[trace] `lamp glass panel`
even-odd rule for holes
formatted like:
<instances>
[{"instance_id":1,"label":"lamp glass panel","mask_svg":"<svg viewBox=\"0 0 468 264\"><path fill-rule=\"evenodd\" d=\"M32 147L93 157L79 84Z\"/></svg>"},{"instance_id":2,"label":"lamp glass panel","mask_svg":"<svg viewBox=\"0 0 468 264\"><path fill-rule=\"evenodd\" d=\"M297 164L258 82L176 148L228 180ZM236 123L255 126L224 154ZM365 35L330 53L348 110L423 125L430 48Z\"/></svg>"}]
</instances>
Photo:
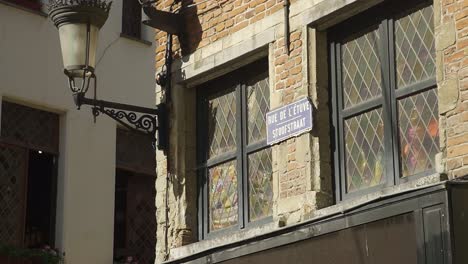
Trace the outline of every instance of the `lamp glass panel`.
<instances>
[{"instance_id":1,"label":"lamp glass panel","mask_svg":"<svg viewBox=\"0 0 468 264\"><path fill-rule=\"evenodd\" d=\"M71 70L72 69L82 68L86 65L87 24L67 24L60 26L59 31L63 61L65 69ZM90 66L95 68L95 61L99 28L91 24L90 29L89 65ZM82 76L82 71L78 70L75 70L71 72L77 77Z\"/></svg>"}]
</instances>

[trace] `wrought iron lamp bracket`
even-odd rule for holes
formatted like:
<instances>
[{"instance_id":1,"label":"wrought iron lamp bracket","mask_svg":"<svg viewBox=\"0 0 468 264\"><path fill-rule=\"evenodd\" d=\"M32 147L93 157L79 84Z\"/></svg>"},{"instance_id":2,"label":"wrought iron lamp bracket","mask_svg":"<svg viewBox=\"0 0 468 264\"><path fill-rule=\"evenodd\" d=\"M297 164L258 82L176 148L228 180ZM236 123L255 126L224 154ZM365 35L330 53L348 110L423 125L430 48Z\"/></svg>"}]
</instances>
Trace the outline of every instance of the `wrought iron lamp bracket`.
<instances>
[{"instance_id":1,"label":"wrought iron lamp bracket","mask_svg":"<svg viewBox=\"0 0 468 264\"><path fill-rule=\"evenodd\" d=\"M88 105L92 106L92 113L95 118L102 113L117 121L118 123L131 130L151 137L154 149L155 148L162 150L166 152L168 147L167 132L167 110L166 104L162 103L155 108L149 108L113 102L88 98L86 98L84 92L73 93L74 101L79 109L82 105Z\"/></svg>"}]
</instances>

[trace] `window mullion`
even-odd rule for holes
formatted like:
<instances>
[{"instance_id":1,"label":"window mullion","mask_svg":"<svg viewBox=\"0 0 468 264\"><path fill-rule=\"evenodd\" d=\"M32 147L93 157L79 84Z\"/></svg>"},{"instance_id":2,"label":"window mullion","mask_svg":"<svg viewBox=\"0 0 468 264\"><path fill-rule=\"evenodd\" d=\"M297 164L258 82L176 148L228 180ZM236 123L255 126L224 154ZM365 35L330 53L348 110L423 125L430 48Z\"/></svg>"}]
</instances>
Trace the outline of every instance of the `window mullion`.
<instances>
[{"instance_id":1,"label":"window mullion","mask_svg":"<svg viewBox=\"0 0 468 264\"><path fill-rule=\"evenodd\" d=\"M203 166L198 172L198 186L199 190L198 201L198 215L199 223L198 227L199 231L199 236L200 240L204 239L208 233L208 224L209 220L208 211L209 206L207 182L208 182L208 170L206 166ZM199 146L197 149L197 164L202 164L206 160L208 149L208 143L205 137L200 135L207 135L208 125L207 118L205 118L207 115L207 103L206 95L199 95L200 100L197 101L201 103L197 106L198 110L197 112L199 116L196 118L201 122L197 128L197 145Z\"/></svg>"},{"instance_id":2,"label":"window mullion","mask_svg":"<svg viewBox=\"0 0 468 264\"><path fill-rule=\"evenodd\" d=\"M246 140L245 131L245 117L246 117L244 109L245 107L244 84L238 84L236 91L236 103L238 111L236 111L237 118L236 135L238 140L237 147L237 163L238 195L238 214L239 228L243 229L246 225L246 220L245 210L246 204L245 189L246 185L245 180L245 160L244 162Z\"/></svg>"},{"instance_id":3,"label":"window mullion","mask_svg":"<svg viewBox=\"0 0 468 264\"><path fill-rule=\"evenodd\" d=\"M384 139L386 163L385 165L386 185L388 186L396 184L395 169L395 164L393 128L393 116L392 91L393 87L391 77L390 55L389 53L390 45L389 20L386 19L381 22L379 29L380 39L380 47L379 52L382 70L382 91L384 99L383 101L384 127L385 134Z\"/></svg>"},{"instance_id":4,"label":"window mullion","mask_svg":"<svg viewBox=\"0 0 468 264\"><path fill-rule=\"evenodd\" d=\"M339 143L340 135L338 131L339 125L338 111L337 86L337 70L336 70L338 63L336 56L336 43L332 42L330 45L330 52L331 74L331 83L332 87L331 91L332 115L332 127L331 131L335 133L332 142L332 148L334 161L335 189L335 198L336 202L342 201L342 193L340 189L342 185L340 175L342 175L339 164L340 156Z\"/></svg>"},{"instance_id":5,"label":"window mullion","mask_svg":"<svg viewBox=\"0 0 468 264\"><path fill-rule=\"evenodd\" d=\"M341 47L341 43L336 43L334 48L336 57L334 62L336 66L336 81L337 101L335 105L337 112L338 143L337 146L342 149L338 150L339 156L340 179L341 197L345 196L347 183L346 178L345 155L344 127L343 106L343 97L342 74Z\"/></svg>"},{"instance_id":6,"label":"window mullion","mask_svg":"<svg viewBox=\"0 0 468 264\"><path fill-rule=\"evenodd\" d=\"M242 153L242 163L243 167L242 172L242 180L243 180L242 184L243 190L242 194L244 199L243 214L244 212L244 227L248 224L250 216L249 215L250 210L249 193L248 167L248 156L247 152L248 138L248 116L247 105L248 107L247 98L247 85L241 85L242 93L242 123L242 132L243 136Z\"/></svg>"},{"instance_id":7,"label":"window mullion","mask_svg":"<svg viewBox=\"0 0 468 264\"><path fill-rule=\"evenodd\" d=\"M396 55L395 55L394 24L394 19L388 19L388 48L389 46L388 53L389 58L388 63L390 71L389 73L390 79L390 100L391 112L392 135L393 157L393 171L395 179L395 183L399 185L400 175L400 170L399 147L399 135L398 116L397 105L396 92L397 88L396 79L396 68L395 61Z\"/></svg>"}]
</instances>

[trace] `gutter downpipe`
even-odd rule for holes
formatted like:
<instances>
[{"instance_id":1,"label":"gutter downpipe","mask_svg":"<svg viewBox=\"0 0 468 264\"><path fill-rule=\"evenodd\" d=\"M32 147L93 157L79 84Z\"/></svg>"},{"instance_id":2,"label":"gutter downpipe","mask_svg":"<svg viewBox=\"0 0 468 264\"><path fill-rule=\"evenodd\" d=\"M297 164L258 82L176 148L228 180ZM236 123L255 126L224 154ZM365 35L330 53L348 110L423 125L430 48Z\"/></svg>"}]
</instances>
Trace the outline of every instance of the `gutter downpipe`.
<instances>
[{"instance_id":1,"label":"gutter downpipe","mask_svg":"<svg viewBox=\"0 0 468 264\"><path fill-rule=\"evenodd\" d=\"M289 19L290 9L289 11L290 5L290 0L284 0L283 6L284 10L284 35L286 54L290 54L289 48L290 46L290 23Z\"/></svg>"}]
</instances>

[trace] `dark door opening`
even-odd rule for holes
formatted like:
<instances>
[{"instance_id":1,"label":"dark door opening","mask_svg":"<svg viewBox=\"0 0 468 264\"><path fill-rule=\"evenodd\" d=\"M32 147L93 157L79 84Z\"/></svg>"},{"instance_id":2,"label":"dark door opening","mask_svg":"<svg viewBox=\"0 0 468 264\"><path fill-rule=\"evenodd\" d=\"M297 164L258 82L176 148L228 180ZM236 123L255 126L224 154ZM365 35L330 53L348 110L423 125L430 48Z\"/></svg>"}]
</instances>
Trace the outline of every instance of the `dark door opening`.
<instances>
[{"instance_id":1,"label":"dark door opening","mask_svg":"<svg viewBox=\"0 0 468 264\"><path fill-rule=\"evenodd\" d=\"M154 251L156 240L155 241L156 232L154 176L121 169L116 169L116 176L115 203L114 230L114 256L117 261L123 261L130 257L136 262L142 264L150 264L154 263L155 254Z\"/></svg>"},{"instance_id":2,"label":"dark door opening","mask_svg":"<svg viewBox=\"0 0 468 264\"><path fill-rule=\"evenodd\" d=\"M53 246L54 242L55 211L56 193L56 156L40 151L29 150L29 165L28 172L27 197L25 235L25 246L37 248L46 245Z\"/></svg>"}]
</instances>

